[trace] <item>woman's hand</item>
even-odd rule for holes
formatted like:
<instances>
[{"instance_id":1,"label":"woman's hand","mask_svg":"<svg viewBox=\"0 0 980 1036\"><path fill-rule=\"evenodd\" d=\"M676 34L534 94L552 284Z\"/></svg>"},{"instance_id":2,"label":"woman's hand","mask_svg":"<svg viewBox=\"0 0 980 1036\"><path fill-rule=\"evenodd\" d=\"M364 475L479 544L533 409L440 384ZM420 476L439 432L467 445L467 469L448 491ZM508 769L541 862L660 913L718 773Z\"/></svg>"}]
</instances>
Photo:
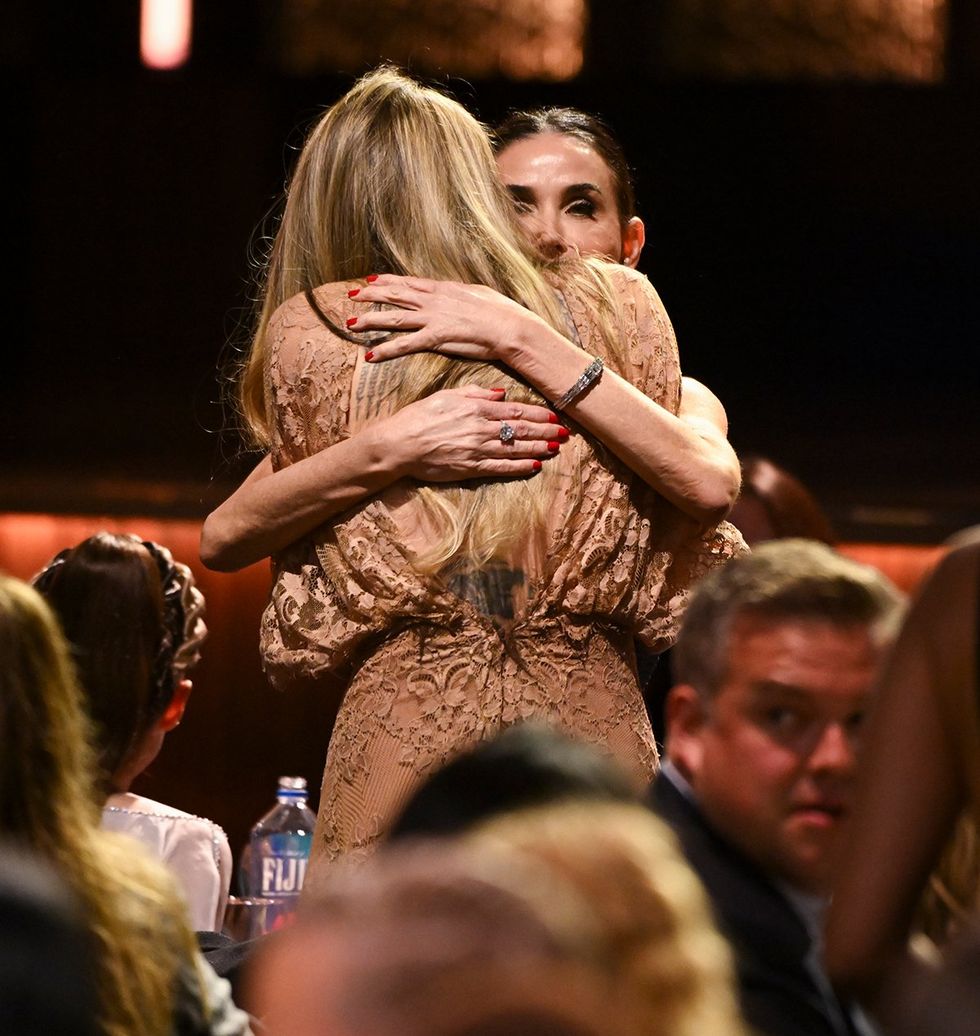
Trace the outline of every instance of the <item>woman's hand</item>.
<instances>
[{"instance_id":1,"label":"woman's hand","mask_svg":"<svg viewBox=\"0 0 980 1036\"><path fill-rule=\"evenodd\" d=\"M405 407L379 423L384 425L384 439L395 453L400 472L423 482L446 482L478 477L532 475L541 468L543 460L555 455L569 434L553 412L542 406L505 401L503 391L471 385L437 392ZM500 438L505 425L512 431L513 437Z\"/></svg>"},{"instance_id":2,"label":"woman's hand","mask_svg":"<svg viewBox=\"0 0 980 1036\"><path fill-rule=\"evenodd\" d=\"M393 305L399 308L387 310L368 310L347 323L352 331L408 332L376 345L371 343L366 356L371 363L417 352L428 351L477 360L502 360L502 351L529 322L544 324L536 315L512 300L485 286L382 274L370 281L365 287L353 290L350 295L357 303Z\"/></svg>"}]
</instances>

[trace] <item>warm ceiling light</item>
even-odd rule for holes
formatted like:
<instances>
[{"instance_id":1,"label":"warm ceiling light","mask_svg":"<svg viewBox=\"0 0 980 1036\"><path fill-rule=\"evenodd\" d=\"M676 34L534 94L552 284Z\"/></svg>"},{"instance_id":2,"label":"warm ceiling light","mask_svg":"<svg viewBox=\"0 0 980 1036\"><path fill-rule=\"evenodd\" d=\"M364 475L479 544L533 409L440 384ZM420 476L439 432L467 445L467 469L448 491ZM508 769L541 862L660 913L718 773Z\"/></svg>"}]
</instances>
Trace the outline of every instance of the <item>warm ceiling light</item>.
<instances>
[{"instance_id":1,"label":"warm ceiling light","mask_svg":"<svg viewBox=\"0 0 980 1036\"><path fill-rule=\"evenodd\" d=\"M170 69L183 65L188 59L190 51L192 16L192 0L141 0L140 38L140 53L143 64L149 68Z\"/></svg>"}]
</instances>

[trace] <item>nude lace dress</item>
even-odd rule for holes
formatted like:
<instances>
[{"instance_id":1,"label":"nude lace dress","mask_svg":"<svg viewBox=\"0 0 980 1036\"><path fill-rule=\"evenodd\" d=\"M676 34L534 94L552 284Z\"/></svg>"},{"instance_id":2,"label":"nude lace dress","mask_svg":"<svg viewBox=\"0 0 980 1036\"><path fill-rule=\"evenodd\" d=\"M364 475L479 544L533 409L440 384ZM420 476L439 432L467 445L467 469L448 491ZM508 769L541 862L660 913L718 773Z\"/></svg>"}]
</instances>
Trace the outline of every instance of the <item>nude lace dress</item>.
<instances>
[{"instance_id":1,"label":"nude lace dress","mask_svg":"<svg viewBox=\"0 0 980 1036\"><path fill-rule=\"evenodd\" d=\"M447 581L418 573L402 530L406 484L402 483L341 515L275 558L275 584L262 621L261 644L266 673L275 687L311 682L346 687L326 761L312 861L368 852L420 781L453 754L509 725L528 719L545 721L611 752L639 781L648 781L658 768L658 754L635 675L634 637L657 651L673 643L688 590L707 571L745 548L737 531L726 523L705 535L600 445L567 421L573 433L554 460L556 497L541 535L527 543L524 556L475 580ZM266 389L274 415L272 458L277 469L345 439L360 426L362 382L387 364L363 364L363 349L331 333L301 294L285 302L271 319ZM679 405L680 371L674 334L658 296L644 277L621 268L628 336L628 369L618 372L674 413ZM566 307L582 347L616 369L580 297L565 293ZM331 284L315 291L317 306L339 326L356 311L346 295L351 284Z\"/></svg>"}]
</instances>

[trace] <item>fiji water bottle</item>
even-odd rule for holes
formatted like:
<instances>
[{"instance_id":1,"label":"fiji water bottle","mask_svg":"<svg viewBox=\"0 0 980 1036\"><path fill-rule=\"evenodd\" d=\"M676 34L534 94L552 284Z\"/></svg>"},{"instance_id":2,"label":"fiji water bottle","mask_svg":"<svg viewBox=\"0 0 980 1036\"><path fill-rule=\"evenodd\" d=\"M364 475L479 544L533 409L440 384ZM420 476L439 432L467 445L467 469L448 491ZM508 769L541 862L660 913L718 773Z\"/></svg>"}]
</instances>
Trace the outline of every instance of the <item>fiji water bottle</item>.
<instances>
[{"instance_id":1,"label":"fiji water bottle","mask_svg":"<svg viewBox=\"0 0 980 1036\"><path fill-rule=\"evenodd\" d=\"M267 901L263 929L267 931L280 927L288 921L295 910L298 896L302 887L309 858L315 817L307 805L306 779L299 777L279 777L277 794L277 804L252 827L243 861L242 878L246 895Z\"/></svg>"}]
</instances>

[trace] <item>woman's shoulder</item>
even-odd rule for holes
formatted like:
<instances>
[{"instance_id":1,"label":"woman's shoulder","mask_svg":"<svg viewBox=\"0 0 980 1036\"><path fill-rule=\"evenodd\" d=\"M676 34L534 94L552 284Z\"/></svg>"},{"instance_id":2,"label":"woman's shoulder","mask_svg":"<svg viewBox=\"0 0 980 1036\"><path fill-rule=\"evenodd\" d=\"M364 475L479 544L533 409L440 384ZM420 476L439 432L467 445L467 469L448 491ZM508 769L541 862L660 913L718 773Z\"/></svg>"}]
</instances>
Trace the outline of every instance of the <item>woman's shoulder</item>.
<instances>
[{"instance_id":1,"label":"woman's shoulder","mask_svg":"<svg viewBox=\"0 0 980 1036\"><path fill-rule=\"evenodd\" d=\"M296 327L301 329L322 328L329 331L331 322L340 328L353 308L348 292L359 285L356 281L327 283L308 291L298 292L279 305L270 318L270 328L281 330Z\"/></svg>"}]
</instances>

